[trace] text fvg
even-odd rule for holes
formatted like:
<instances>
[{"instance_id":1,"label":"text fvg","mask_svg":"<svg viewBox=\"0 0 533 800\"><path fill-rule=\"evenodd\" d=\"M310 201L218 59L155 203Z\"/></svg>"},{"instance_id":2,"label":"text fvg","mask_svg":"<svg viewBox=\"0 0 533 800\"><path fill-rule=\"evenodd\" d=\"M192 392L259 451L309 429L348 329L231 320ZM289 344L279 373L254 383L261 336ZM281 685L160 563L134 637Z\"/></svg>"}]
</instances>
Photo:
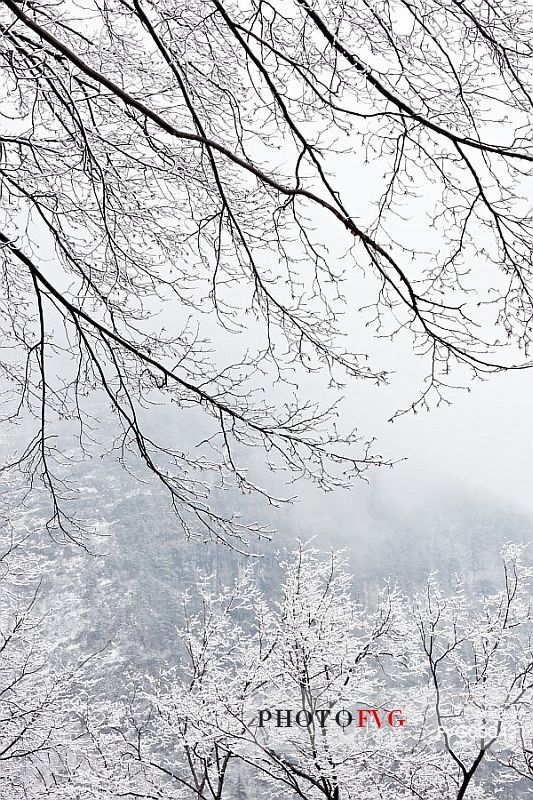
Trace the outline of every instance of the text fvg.
<instances>
[{"instance_id":1,"label":"text fvg","mask_svg":"<svg viewBox=\"0 0 533 800\"><path fill-rule=\"evenodd\" d=\"M344 708L335 713L328 709L317 709L313 712L303 709L296 711L292 709L263 709L259 711L259 722L258 727L263 728L268 722L276 727L309 727L317 721L320 727L324 727L329 723L333 723L343 728L351 726L358 728L374 727L378 729L385 728L396 728L405 726L405 720L402 709L392 709L360 708L352 712Z\"/></svg>"}]
</instances>

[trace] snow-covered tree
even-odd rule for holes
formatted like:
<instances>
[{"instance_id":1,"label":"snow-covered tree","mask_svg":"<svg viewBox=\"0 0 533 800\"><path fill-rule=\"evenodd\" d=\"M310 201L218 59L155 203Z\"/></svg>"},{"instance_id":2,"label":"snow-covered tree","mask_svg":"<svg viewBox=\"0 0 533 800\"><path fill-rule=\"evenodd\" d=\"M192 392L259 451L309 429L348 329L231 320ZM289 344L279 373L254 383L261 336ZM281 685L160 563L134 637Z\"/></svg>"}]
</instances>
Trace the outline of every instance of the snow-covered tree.
<instances>
[{"instance_id":1,"label":"snow-covered tree","mask_svg":"<svg viewBox=\"0 0 533 800\"><path fill-rule=\"evenodd\" d=\"M496 796L527 798L531 779L533 688L533 619L530 601L532 572L522 547L506 546L502 556L502 588L476 601L468 596L460 579L452 590L442 589L435 574L429 577L426 589L412 597L386 584L373 608L364 608L355 595L353 581L340 553L325 556L303 545L283 563L279 597L263 597L247 569L231 587L216 589L211 577L199 580L200 604L185 596L186 623L179 633L182 657L180 664L163 672L157 681L137 676L121 702L103 704L86 724L99 756L83 775L88 786L97 781L110 796L231 800L238 787L255 785L251 797L294 797L332 800L398 798L487 800Z\"/></svg>"},{"instance_id":2,"label":"snow-covered tree","mask_svg":"<svg viewBox=\"0 0 533 800\"><path fill-rule=\"evenodd\" d=\"M414 796L464 798L490 798L496 796L526 797L529 790L523 777L528 773L526 752L531 749L533 729L530 722L533 711L533 611L531 604L533 569L525 557L524 548L509 544L502 552L502 588L477 600L468 596L460 580L452 593L439 586L436 576L431 576L424 593L417 596L412 611L416 629L411 637L414 657L419 661L416 671L420 670L411 691L415 713L413 720L418 739L411 757L402 760L400 774L404 783L408 783Z\"/></svg>"},{"instance_id":3,"label":"snow-covered tree","mask_svg":"<svg viewBox=\"0 0 533 800\"><path fill-rule=\"evenodd\" d=\"M282 566L283 576L280 601L266 608L263 615L263 677L239 752L244 760L266 778L271 790L276 793L285 788L305 797L321 796L333 800L342 796L353 775L367 758L373 746L364 731L356 729L359 708L376 708L382 714L389 691L383 677L395 668L393 657L401 640L396 618L397 593L387 588L379 596L377 607L372 612L355 599L353 581L342 554L334 552L328 558L308 547L300 546ZM361 772L358 788L362 790L371 771Z\"/></svg>"},{"instance_id":4,"label":"snow-covered tree","mask_svg":"<svg viewBox=\"0 0 533 800\"><path fill-rule=\"evenodd\" d=\"M347 485L368 466L384 461L371 447L372 431L357 434L336 419L343 384L352 378L383 384L388 366L371 342L396 337L423 358L422 380L401 411L448 399L450 382L464 384L471 376L526 365L532 332L532 218L526 197L532 161L531 11L527 0L448 2L437 0L358 2L335 0L110 0L23 2L0 2L0 187L1 372L4 422L28 416L33 433L9 460L51 493L50 529L80 538L77 497L68 481L72 459L109 451L129 467L153 474L168 492L185 532L231 542L263 527L212 501L230 482L246 492L258 489L245 447L260 446L269 465L326 486ZM172 436L172 424L149 425L154 403L180 412L181 439ZM94 393L105 399L107 428L98 430L87 396ZM272 501L277 491L263 486Z\"/></svg>"},{"instance_id":5,"label":"snow-covered tree","mask_svg":"<svg viewBox=\"0 0 533 800\"><path fill-rule=\"evenodd\" d=\"M374 613L369 613L351 596L349 576L342 555L334 553L326 560L315 550L301 546L281 567L283 576L280 599L267 601L255 585L251 568L243 572L233 586L216 590L212 576L199 579L194 597L184 596L185 624L179 633L183 657L179 665L163 672L157 681L136 677L134 692L120 703L103 704L86 727L102 755L95 772L104 786L120 786L120 791L140 796L195 797L221 800L232 797L240 782L257 781L258 795L275 796L285 793L335 798L369 746L362 734L349 749L344 717L357 703L372 707L382 695L384 663L393 671L392 651L399 643L393 608L398 601L397 592L385 590ZM291 727L275 727L278 709L285 723L291 719ZM304 714L313 721L309 726L295 724ZM339 714L343 724L323 724Z\"/></svg>"},{"instance_id":6,"label":"snow-covered tree","mask_svg":"<svg viewBox=\"0 0 533 800\"><path fill-rule=\"evenodd\" d=\"M43 566L30 532L18 527L15 533L4 519L0 542L0 796L13 800L45 797L60 775L64 773L76 727L71 685L75 672L62 666L55 650L64 637L58 635L56 643L46 636L51 629L38 602Z\"/></svg>"},{"instance_id":7,"label":"snow-covered tree","mask_svg":"<svg viewBox=\"0 0 533 800\"><path fill-rule=\"evenodd\" d=\"M182 655L178 664L164 670L157 679L150 675L127 675L119 700L116 695L88 703L85 716L85 734L81 742L83 753L93 753L72 772L68 792L85 785L93 787L95 797L119 796L162 797L174 800L190 797L218 800L231 796L226 784L234 785L229 775L237 759L231 745L243 731L243 721L250 716L255 694L262 678L261 667L262 657L257 645L256 618L262 602L253 581L251 572L248 568L239 576L234 585L217 591L212 577L199 574L193 595L186 593L182 598L185 623L178 633L177 651Z\"/></svg>"}]
</instances>

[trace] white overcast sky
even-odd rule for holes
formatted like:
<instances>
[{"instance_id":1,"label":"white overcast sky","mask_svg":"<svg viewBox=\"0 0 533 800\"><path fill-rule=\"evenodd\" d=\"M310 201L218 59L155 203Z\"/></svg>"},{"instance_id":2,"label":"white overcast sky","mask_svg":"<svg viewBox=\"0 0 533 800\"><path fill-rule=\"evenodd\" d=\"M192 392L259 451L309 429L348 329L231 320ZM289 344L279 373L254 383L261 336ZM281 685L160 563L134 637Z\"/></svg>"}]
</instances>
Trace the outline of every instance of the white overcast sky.
<instances>
[{"instance_id":1,"label":"white overcast sky","mask_svg":"<svg viewBox=\"0 0 533 800\"><path fill-rule=\"evenodd\" d=\"M427 413L405 416L393 423L381 425L381 441L386 452L405 456L409 460L394 469L422 480L438 481L441 477L467 488L471 487L485 492L494 498L500 497L533 512L533 371L498 373L482 383L473 383L470 392L457 392L451 406L442 406Z\"/></svg>"}]
</instances>

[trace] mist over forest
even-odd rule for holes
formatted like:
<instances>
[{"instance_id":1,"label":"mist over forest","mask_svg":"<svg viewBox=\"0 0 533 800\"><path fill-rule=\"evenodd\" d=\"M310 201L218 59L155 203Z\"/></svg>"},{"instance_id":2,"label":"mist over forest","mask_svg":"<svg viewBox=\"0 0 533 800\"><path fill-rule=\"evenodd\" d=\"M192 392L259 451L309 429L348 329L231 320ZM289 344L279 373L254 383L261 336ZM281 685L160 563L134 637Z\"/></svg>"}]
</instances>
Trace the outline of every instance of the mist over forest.
<instances>
[{"instance_id":1,"label":"mist over forest","mask_svg":"<svg viewBox=\"0 0 533 800\"><path fill-rule=\"evenodd\" d=\"M83 541L86 550L77 544L52 540L42 527L50 508L47 493L35 493L17 521L34 533L34 545L45 569L41 600L43 610L53 609L50 618L53 630L60 622L66 651L88 655L113 639L120 668L143 664L156 672L176 656L176 627L182 623L180 593L195 586L199 570L214 577L218 586L230 585L244 565L251 564L262 588L273 598L279 589L279 554L290 553L298 541L311 543L325 554L332 549L344 550L354 576L354 593L370 606L388 578L410 592L421 587L432 571L449 587L459 575L464 578L468 592L474 597L495 591L501 577L501 549L506 542L529 543L533 537L533 514L528 504L494 492L493 487L465 483L439 466L432 472L421 468L415 452L408 461L399 460L394 466L373 471L366 480L356 481L351 489L325 493L303 481L286 488L285 496L295 498L274 508L260 498L243 495L234 487L214 494L215 509L229 513L238 509L247 520L259 519L268 530L264 537L248 536L246 545L225 546L200 536L187 541L171 509L166 491L140 472L129 474L112 455L71 463L65 473L77 492L74 496L77 513L89 531ZM174 421L168 411L157 409L150 411L153 427L164 426L168 437ZM98 404L91 410L102 422L104 433L111 434L112 421L106 422L106 407ZM269 482L260 460L253 453L249 469ZM181 431L177 419L175 437L185 441L190 431ZM67 442L72 426L65 422L61 433ZM16 441L24 442L24 427L16 432ZM435 437L439 437L439 420L432 420ZM492 457L489 446L484 458Z\"/></svg>"}]
</instances>

